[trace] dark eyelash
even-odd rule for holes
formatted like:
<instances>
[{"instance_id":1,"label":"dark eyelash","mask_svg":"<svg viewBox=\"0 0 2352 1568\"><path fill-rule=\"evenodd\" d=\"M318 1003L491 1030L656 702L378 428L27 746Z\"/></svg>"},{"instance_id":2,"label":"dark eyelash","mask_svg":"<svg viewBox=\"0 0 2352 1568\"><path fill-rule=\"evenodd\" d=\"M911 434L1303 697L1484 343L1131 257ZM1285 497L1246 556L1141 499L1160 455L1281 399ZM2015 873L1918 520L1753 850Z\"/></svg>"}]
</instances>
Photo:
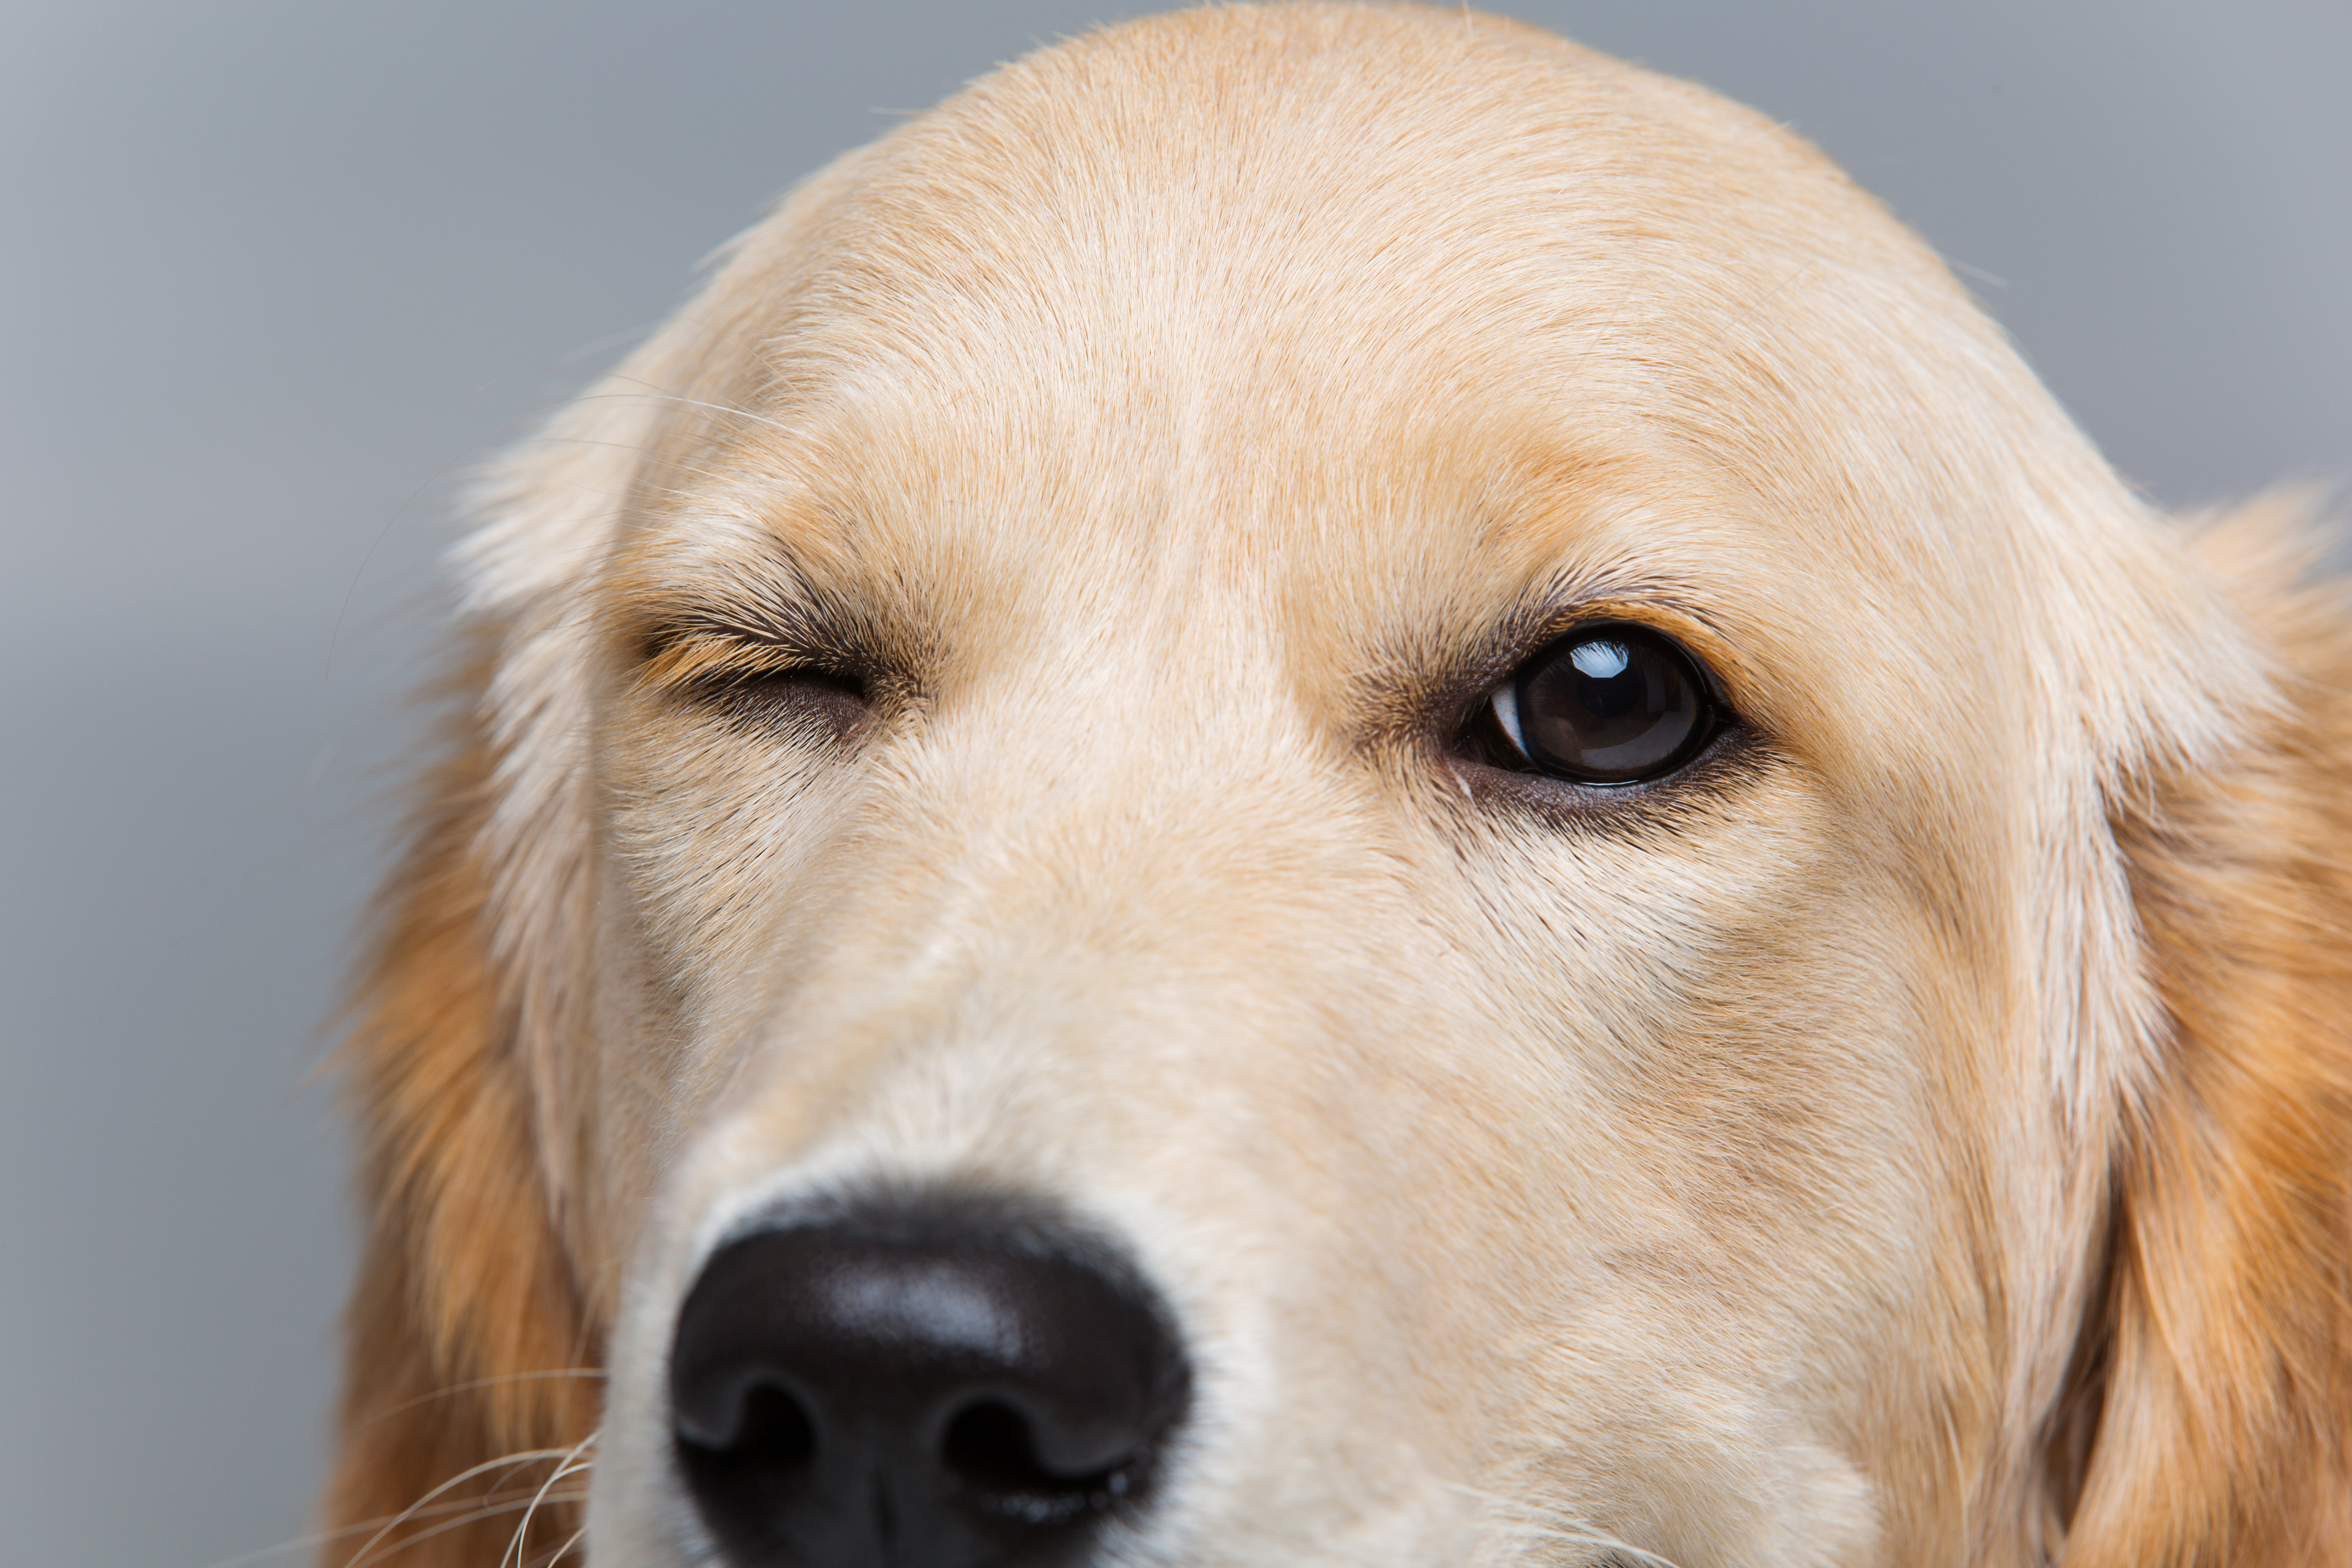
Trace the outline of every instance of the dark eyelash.
<instances>
[{"instance_id":1,"label":"dark eyelash","mask_svg":"<svg viewBox=\"0 0 2352 1568\"><path fill-rule=\"evenodd\" d=\"M761 689L786 686L830 691L863 703L872 700L866 679L856 674L816 665L786 665L771 668L746 668L715 670L687 684L688 690L698 696L715 698L734 695L756 695Z\"/></svg>"},{"instance_id":2,"label":"dark eyelash","mask_svg":"<svg viewBox=\"0 0 2352 1568\"><path fill-rule=\"evenodd\" d=\"M792 667L770 669L720 669L674 689L698 710L743 735L793 735L818 742L847 742L862 732L872 721L874 707L866 683L857 677L813 667Z\"/></svg>"}]
</instances>

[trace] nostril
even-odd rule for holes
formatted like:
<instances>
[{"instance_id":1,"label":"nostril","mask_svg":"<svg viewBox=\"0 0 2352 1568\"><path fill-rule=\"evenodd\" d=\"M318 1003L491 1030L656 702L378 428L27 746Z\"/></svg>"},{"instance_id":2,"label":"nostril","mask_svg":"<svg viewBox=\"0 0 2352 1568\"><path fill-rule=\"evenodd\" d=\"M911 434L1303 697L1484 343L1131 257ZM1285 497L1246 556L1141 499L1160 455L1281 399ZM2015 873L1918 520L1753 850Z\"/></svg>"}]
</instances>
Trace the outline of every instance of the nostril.
<instances>
[{"instance_id":1,"label":"nostril","mask_svg":"<svg viewBox=\"0 0 2352 1568\"><path fill-rule=\"evenodd\" d=\"M762 1462L782 1468L803 1468L814 1459L817 1443L816 1428L804 1402L789 1388L771 1381L757 1381L731 1391L733 1398L721 1400L714 1421L709 1409L691 1409L682 1401L675 1421L682 1443L708 1452L758 1457Z\"/></svg>"},{"instance_id":2,"label":"nostril","mask_svg":"<svg viewBox=\"0 0 2352 1568\"><path fill-rule=\"evenodd\" d=\"M951 1419L943 1435L940 1450L945 1468L964 1488L993 1507L1037 1523L1066 1520L1108 1508L1129 1491L1134 1454L1122 1455L1106 1466L1076 1471L1053 1467L1041 1455L1037 1429L1030 1417L1006 1402L991 1399L967 1405Z\"/></svg>"},{"instance_id":3,"label":"nostril","mask_svg":"<svg viewBox=\"0 0 2352 1568\"><path fill-rule=\"evenodd\" d=\"M1052 1490L1070 1479L1050 1472L1037 1458L1035 1437L1026 1418L1005 1404L990 1402L967 1406L951 1420L941 1440L941 1455L949 1470L977 1489L1006 1492Z\"/></svg>"},{"instance_id":4,"label":"nostril","mask_svg":"<svg viewBox=\"0 0 2352 1568\"><path fill-rule=\"evenodd\" d=\"M687 1390L674 1390L677 1453L686 1479L697 1496L709 1500L731 1500L735 1511L762 1512L793 1493L809 1491L814 1478L819 1447L817 1426L805 1402L788 1387L764 1379L721 1389L713 1396L696 1401L677 1396ZM770 1561L760 1547L742 1539L740 1530L722 1526L730 1536L730 1561L750 1563Z\"/></svg>"}]
</instances>

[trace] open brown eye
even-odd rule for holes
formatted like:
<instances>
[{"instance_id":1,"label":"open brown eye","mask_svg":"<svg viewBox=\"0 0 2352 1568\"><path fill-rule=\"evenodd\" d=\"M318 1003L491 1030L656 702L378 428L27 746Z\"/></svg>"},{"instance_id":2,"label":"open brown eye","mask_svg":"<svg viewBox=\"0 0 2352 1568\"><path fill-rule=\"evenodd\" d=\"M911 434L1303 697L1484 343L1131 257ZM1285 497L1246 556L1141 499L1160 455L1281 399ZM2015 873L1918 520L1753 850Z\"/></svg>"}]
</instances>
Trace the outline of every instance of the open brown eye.
<instances>
[{"instance_id":1,"label":"open brown eye","mask_svg":"<svg viewBox=\"0 0 2352 1568\"><path fill-rule=\"evenodd\" d=\"M1626 784L1663 777L1691 759L1721 727L1724 717L1700 668L1693 658L1670 638L1645 627L1622 623L1581 627L1535 654L1491 695L1492 723L1525 766L1567 780L1591 784Z\"/></svg>"}]
</instances>

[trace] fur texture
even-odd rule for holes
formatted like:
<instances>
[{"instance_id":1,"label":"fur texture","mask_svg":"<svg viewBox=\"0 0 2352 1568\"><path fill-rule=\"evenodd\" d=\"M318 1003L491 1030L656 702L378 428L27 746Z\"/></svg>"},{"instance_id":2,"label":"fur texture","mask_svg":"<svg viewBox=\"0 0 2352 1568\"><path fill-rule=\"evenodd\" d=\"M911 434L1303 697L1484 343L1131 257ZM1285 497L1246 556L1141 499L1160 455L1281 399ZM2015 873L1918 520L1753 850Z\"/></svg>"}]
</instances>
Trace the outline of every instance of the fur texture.
<instances>
[{"instance_id":1,"label":"fur texture","mask_svg":"<svg viewBox=\"0 0 2352 1568\"><path fill-rule=\"evenodd\" d=\"M2336 597L2295 584L2310 508L2276 500L2188 530L2154 517L2112 476L1933 256L1807 146L1713 97L1483 16L1309 5L1184 12L1091 35L1022 60L811 180L731 248L700 299L493 478L461 564L477 652L406 861L387 893L347 1056L371 1230L356 1298L328 1563L697 1562L698 1526L670 1472L661 1376L677 1304L718 1237L775 1196L884 1178L986 1182L1049 1194L1118 1237L1171 1301L1196 1359L1196 1415L1162 1502L1106 1547L1113 1561L1210 1564L2305 1564L2352 1561L2347 1258L2352 1258L2352 626ZM1733 740L1672 780L1601 793L1485 767L1455 743L1484 693L1563 626L1601 617L1658 627L1708 663L1742 721Z\"/></svg>"}]
</instances>

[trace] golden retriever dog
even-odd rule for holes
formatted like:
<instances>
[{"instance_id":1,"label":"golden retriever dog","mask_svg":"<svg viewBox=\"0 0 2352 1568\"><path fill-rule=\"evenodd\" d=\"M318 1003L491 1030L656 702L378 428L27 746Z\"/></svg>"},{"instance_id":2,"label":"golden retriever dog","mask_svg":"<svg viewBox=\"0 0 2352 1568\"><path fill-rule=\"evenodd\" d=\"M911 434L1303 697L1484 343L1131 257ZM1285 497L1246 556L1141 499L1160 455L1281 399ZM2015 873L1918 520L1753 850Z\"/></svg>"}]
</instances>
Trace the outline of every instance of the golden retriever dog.
<instances>
[{"instance_id":1,"label":"golden retriever dog","mask_svg":"<svg viewBox=\"0 0 2352 1568\"><path fill-rule=\"evenodd\" d=\"M2120 483L1932 253L1801 140L1701 90L1469 12L1303 4L1191 10L1090 34L1013 64L808 180L729 250L699 298L488 481L461 565L470 644L455 738L384 906L349 1053L371 1225L355 1300L329 1562L644 1568L1387 1568L2300 1564L2351 1562L2352 623L2301 571L2307 506L2175 524Z\"/></svg>"}]
</instances>

